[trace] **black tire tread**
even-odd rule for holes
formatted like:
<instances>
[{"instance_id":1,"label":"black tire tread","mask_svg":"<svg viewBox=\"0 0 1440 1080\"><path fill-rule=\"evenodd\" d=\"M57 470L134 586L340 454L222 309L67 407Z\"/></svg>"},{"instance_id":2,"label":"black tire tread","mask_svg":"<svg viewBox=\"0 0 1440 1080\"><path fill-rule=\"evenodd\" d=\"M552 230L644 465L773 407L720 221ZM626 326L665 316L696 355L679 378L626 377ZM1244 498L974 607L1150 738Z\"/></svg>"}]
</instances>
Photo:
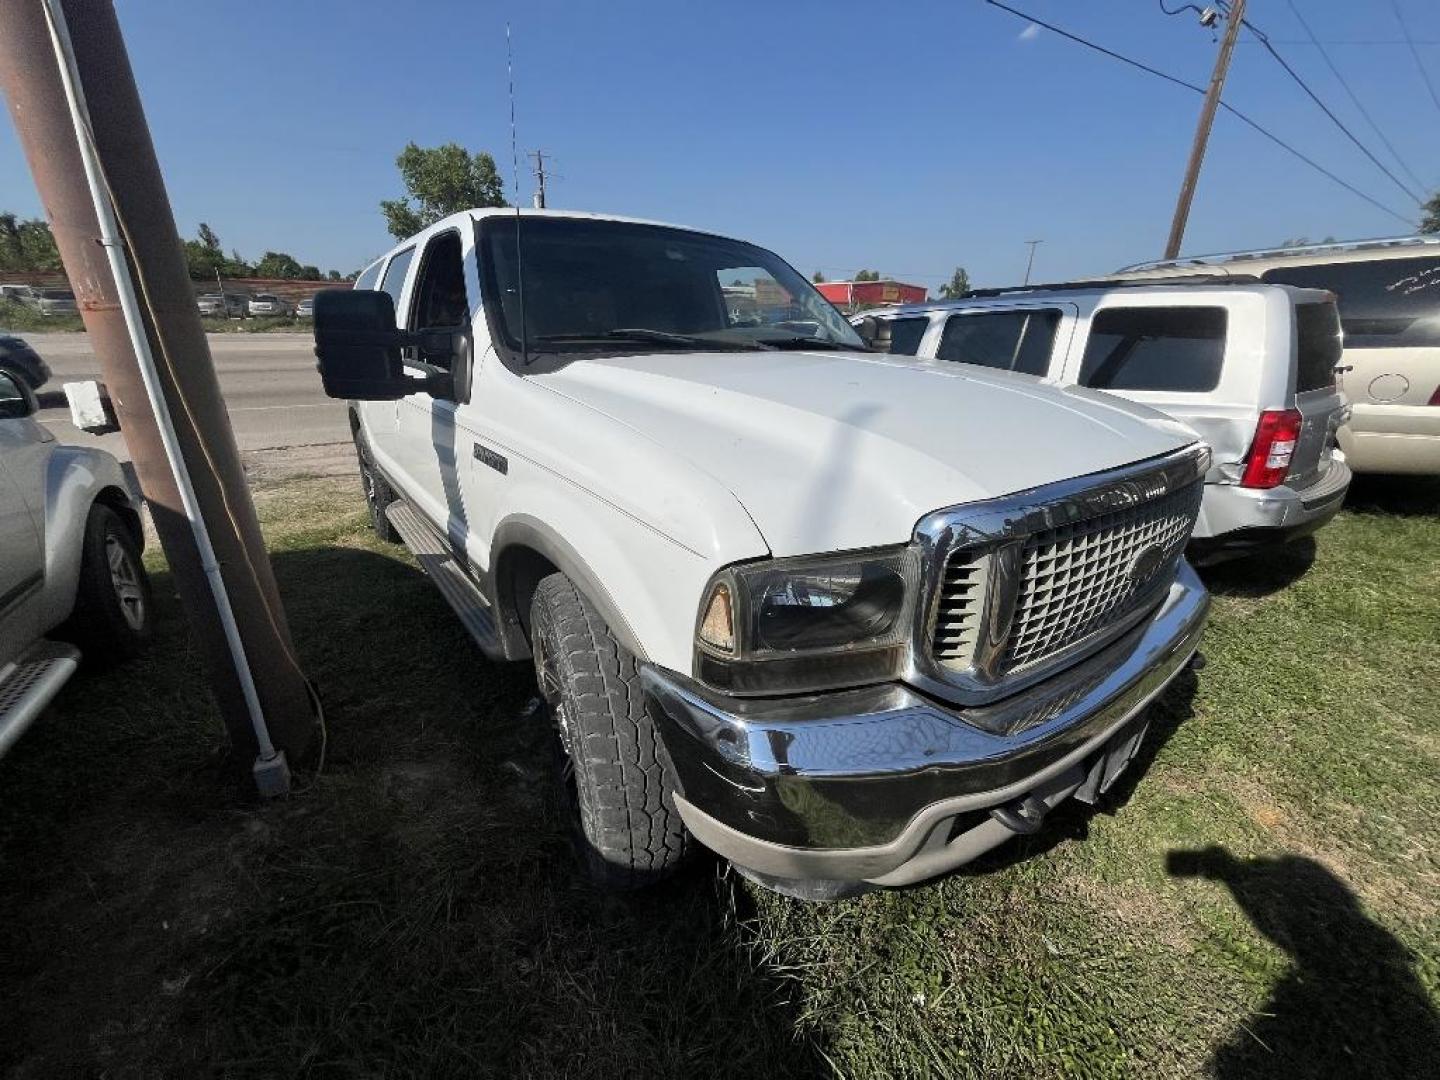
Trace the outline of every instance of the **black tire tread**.
<instances>
[{"instance_id":1,"label":"black tire tread","mask_svg":"<svg viewBox=\"0 0 1440 1080\"><path fill-rule=\"evenodd\" d=\"M657 881L672 872L687 855L691 842L673 804L673 768L650 715L640 683L635 657L620 645L591 604L566 576L556 573L541 581L532 604L533 633L544 634L561 678L570 734L582 831L589 848L591 871L603 884L631 889Z\"/></svg>"}]
</instances>

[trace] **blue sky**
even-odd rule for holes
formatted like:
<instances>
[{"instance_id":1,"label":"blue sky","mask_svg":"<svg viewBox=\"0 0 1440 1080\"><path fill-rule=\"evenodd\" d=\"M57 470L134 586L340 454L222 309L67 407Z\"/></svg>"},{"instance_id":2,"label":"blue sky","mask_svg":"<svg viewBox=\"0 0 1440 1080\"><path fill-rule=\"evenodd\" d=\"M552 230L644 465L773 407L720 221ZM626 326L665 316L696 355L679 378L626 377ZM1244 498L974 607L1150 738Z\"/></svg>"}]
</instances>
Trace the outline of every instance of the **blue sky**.
<instances>
[{"instance_id":1,"label":"blue sky","mask_svg":"<svg viewBox=\"0 0 1440 1080\"><path fill-rule=\"evenodd\" d=\"M977 284L1010 284L1023 274L1027 238L1042 238L1035 275L1042 280L1099 272L1160 253L1200 102L1198 96L1117 64L975 0L915 0L903 5L813 0L530 2L263 0L224 4L186 0L116 0L182 234L204 220L249 259L276 248L327 268L353 269L389 244L376 203L401 193L393 158L410 138L424 145L453 140L494 153L510 183L504 25L513 22L520 152L540 146L555 157L551 206L636 215L724 231L774 248L807 274L818 268L834 280L865 266L934 287L959 263ZM1390 236L1406 228L1221 114L1207 159L1184 248L1194 252L1269 245L1291 236ZM1402 157L1431 188L1440 186L1440 118L1386 0L1293 0ZM1337 131L1255 42L1242 42L1225 96L1230 101L1381 202L1414 217L1414 204ZM1014 5L1197 84L1207 81L1217 46L1191 14L1168 18L1152 0L1011 0ZM1405 179L1305 37L1286 0L1251 0L1248 13L1327 102L1400 178ZM0 208L38 214L40 207L12 129L0 125ZM1440 6L1426 0L1397 0L1435 84L1440 82Z\"/></svg>"}]
</instances>

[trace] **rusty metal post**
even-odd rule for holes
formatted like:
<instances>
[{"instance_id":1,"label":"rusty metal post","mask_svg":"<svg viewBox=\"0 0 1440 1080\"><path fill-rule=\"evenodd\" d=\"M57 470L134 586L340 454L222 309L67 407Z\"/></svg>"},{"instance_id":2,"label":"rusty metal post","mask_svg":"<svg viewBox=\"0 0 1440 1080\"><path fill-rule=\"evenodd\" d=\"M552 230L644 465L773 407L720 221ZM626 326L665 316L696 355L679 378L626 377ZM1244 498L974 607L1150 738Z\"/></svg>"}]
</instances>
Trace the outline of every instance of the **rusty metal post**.
<instances>
[{"instance_id":1,"label":"rusty metal post","mask_svg":"<svg viewBox=\"0 0 1440 1080\"><path fill-rule=\"evenodd\" d=\"M277 589L216 377L167 195L111 0L62 0L79 81L88 105L95 150L124 239L130 275L144 300L144 327L179 447L218 562L270 739L293 760L305 754L316 730L309 689L297 662ZM42 0L0 0L0 81L117 415L235 751L253 758L258 743L217 608L147 394L101 234Z\"/></svg>"}]
</instances>

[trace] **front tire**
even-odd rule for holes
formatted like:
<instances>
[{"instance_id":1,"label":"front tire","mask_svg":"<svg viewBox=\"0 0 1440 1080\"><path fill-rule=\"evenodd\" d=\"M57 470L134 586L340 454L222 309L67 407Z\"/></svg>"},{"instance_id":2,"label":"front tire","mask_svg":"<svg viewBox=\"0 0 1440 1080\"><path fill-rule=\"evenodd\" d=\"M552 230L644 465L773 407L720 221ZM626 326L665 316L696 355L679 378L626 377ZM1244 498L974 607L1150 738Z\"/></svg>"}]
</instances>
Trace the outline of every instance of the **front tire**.
<instances>
[{"instance_id":1,"label":"front tire","mask_svg":"<svg viewBox=\"0 0 1440 1080\"><path fill-rule=\"evenodd\" d=\"M85 527L75 608L70 621L71 635L87 654L96 658L128 659L142 652L153 634L151 587L141 559L139 542L114 509L98 503L91 508Z\"/></svg>"},{"instance_id":2,"label":"front tire","mask_svg":"<svg viewBox=\"0 0 1440 1080\"><path fill-rule=\"evenodd\" d=\"M691 841L673 804L673 768L646 705L634 656L616 640L595 609L566 576L556 573L542 580L534 596L530 612L532 647L540 690L555 724L561 751L561 782L564 797L573 814L580 847L591 877L603 886L627 890L655 883L673 873L685 858Z\"/></svg>"},{"instance_id":3,"label":"front tire","mask_svg":"<svg viewBox=\"0 0 1440 1080\"><path fill-rule=\"evenodd\" d=\"M373 529L381 541L393 544L401 543L401 537L387 516L386 509L396 498L394 491L381 475L374 462L362 433L358 429L354 435L362 487Z\"/></svg>"}]
</instances>

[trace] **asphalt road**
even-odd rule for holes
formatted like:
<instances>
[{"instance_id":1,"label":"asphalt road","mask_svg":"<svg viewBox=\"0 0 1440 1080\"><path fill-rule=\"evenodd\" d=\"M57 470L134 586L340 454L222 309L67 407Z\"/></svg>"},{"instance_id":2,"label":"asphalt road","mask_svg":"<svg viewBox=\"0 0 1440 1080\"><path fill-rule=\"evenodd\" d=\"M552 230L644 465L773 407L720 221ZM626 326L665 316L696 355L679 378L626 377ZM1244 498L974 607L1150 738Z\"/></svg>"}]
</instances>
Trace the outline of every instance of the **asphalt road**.
<instances>
[{"instance_id":1,"label":"asphalt road","mask_svg":"<svg viewBox=\"0 0 1440 1080\"><path fill-rule=\"evenodd\" d=\"M313 340L308 334L209 334L210 348L238 444L242 451L324 444L350 440L343 402L325 397L314 365ZM101 378L100 369L85 333L26 333L22 335L45 360L54 373L43 391L60 391L64 382ZM123 460L129 457L119 433L98 437L84 434L70 424L68 408L44 409L37 418L64 441L103 447Z\"/></svg>"}]
</instances>

